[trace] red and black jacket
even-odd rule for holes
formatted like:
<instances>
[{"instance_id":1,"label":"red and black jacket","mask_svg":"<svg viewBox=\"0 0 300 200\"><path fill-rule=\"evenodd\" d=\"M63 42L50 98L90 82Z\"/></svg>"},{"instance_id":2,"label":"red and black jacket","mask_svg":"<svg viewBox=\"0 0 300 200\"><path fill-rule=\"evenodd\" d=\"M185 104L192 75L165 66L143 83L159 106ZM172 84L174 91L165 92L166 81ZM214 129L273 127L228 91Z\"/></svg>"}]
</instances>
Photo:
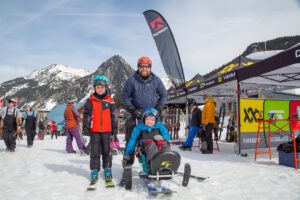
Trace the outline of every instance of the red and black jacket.
<instances>
[{"instance_id":1,"label":"red and black jacket","mask_svg":"<svg viewBox=\"0 0 300 200\"><path fill-rule=\"evenodd\" d=\"M90 133L112 133L116 134L117 129L116 127L116 123L114 115L115 108L115 104L114 99L107 94L103 99L100 99L95 96L95 94L92 94L88 100L86 101L83 114L83 131L85 135L90 135Z\"/></svg>"}]
</instances>

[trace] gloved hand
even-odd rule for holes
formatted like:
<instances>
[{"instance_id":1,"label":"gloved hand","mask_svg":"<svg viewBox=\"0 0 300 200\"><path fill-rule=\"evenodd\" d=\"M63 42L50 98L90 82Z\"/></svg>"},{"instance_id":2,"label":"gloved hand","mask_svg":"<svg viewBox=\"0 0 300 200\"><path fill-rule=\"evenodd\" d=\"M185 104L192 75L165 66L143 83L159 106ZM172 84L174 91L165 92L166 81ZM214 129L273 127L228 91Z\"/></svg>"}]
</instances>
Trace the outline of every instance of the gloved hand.
<instances>
[{"instance_id":1,"label":"gloved hand","mask_svg":"<svg viewBox=\"0 0 300 200\"><path fill-rule=\"evenodd\" d=\"M123 157L122 164L123 168L129 164L130 162L130 156L128 155L124 155Z\"/></svg>"},{"instance_id":2,"label":"gloved hand","mask_svg":"<svg viewBox=\"0 0 300 200\"><path fill-rule=\"evenodd\" d=\"M163 135L155 135L153 139L156 141L163 141L165 139L161 136Z\"/></svg>"},{"instance_id":3,"label":"gloved hand","mask_svg":"<svg viewBox=\"0 0 300 200\"><path fill-rule=\"evenodd\" d=\"M141 109L137 109L133 111L134 116L139 119L141 119L143 114L143 110Z\"/></svg>"},{"instance_id":4,"label":"gloved hand","mask_svg":"<svg viewBox=\"0 0 300 200\"><path fill-rule=\"evenodd\" d=\"M90 134L91 136L90 131L85 131L83 130L82 132L84 136L90 136Z\"/></svg>"},{"instance_id":5,"label":"gloved hand","mask_svg":"<svg viewBox=\"0 0 300 200\"><path fill-rule=\"evenodd\" d=\"M159 111L157 112L161 112L163 109L164 108L160 105L156 105L155 108Z\"/></svg>"}]
</instances>

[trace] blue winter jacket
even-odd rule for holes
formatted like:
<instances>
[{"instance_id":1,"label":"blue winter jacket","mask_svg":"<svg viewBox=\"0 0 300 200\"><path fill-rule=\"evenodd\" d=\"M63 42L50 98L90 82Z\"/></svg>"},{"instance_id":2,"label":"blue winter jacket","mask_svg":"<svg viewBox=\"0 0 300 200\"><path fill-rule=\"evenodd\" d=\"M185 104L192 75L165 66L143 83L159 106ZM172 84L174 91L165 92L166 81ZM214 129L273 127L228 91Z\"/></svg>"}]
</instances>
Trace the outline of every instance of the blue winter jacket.
<instances>
[{"instance_id":1,"label":"blue winter jacket","mask_svg":"<svg viewBox=\"0 0 300 200\"><path fill-rule=\"evenodd\" d=\"M141 123L137 124L133 130L129 141L126 147L124 155L131 155L136 145L137 140L140 135L141 132L146 130L147 132L151 132L151 130L155 129L159 129L160 133L164 139L165 141L169 142L170 140L170 135L168 131L164 125L163 125L160 121L156 122L154 126L147 126L143 123ZM141 139L140 143L144 142Z\"/></svg>"},{"instance_id":2,"label":"blue winter jacket","mask_svg":"<svg viewBox=\"0 0 300 200\"><path fill-rule=\"evenodd\" d=\"M167 99L167 92L160 78L155 75L152 72L149 78L145 80L136 72L131 76L128 79L125 84L124 91L124 102L128 110L139 109L146 109L144 108L159 106L164 107L165 104Z\"/></svg>"}]
</instances>

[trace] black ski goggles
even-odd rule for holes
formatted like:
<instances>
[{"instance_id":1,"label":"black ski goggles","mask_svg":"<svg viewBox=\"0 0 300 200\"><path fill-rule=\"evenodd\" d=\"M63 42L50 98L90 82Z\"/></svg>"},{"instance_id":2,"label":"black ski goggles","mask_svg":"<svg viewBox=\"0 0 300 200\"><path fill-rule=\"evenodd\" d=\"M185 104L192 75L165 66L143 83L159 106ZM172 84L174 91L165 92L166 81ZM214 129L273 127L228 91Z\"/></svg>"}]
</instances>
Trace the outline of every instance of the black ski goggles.
<instances>
[{"instance_id":1,"label":"black ski goggles","mask_svg":"<svg viewBox=\"0 0 300 200\"><path fill-rule=\"evenodd\" d=\"M98 85L107 86L107 82L106 81L102 79L99 79L94 81L94 86L100 86Z\"/></svg>"}]
</instances>

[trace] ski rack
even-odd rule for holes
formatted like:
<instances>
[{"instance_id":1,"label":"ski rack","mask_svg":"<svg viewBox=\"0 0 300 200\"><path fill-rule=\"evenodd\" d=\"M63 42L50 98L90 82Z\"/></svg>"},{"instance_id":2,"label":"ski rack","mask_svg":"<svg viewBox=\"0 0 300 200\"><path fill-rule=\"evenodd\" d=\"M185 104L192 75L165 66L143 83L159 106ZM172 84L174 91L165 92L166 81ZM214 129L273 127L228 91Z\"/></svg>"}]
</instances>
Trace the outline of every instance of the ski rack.
<instances>
[{"instance_id":1,"label":"ski rack","mask_svg":"<svg viewBox=\"0 0 300 200\"><path fill-rule=\"evenodd\" d=\"M300 160L297 155L296 138L296 136L295 131L300 130L300 119L271 119L267 120L259 119L257 120L258 124L258 128L256 140L255 151L254 161L258 160L257 159L257 155L262 154L268 154L271 161L272 157L271 142L271 137L276 134L280 131L285 134L289 136L293 140L294 160L294 167L297 171L298 167L298 163ZM268 151L258 151L258 146L260 142L265 141L266 141L268 144ZM260 136L261 130L265 131L266 129L267 127L267 135L266 139L261 139ZM291 128L291 133L288 132L283 130L283 129L288 126L292 127ZM277 128L276 132L271 133L271 125ZM283 126L279 127L276 123L277 122L286 122ZM267 124L265 127L265 123Z\"/></svg>"},{"instance_id":2,"label":"ski rack","mask_svg":"<svg viewBox=\"0 0 300 200\"><path fill-rule=\"evenodd\" d=\"M183 142L180 140L179 133L179 128L180 128L178 124L171 124L167 125L167 128L171 136L171 143L172 145L176 144L180 144ZM174 140L179 140L177 141Z\"/></svg>"}]
</instances>

